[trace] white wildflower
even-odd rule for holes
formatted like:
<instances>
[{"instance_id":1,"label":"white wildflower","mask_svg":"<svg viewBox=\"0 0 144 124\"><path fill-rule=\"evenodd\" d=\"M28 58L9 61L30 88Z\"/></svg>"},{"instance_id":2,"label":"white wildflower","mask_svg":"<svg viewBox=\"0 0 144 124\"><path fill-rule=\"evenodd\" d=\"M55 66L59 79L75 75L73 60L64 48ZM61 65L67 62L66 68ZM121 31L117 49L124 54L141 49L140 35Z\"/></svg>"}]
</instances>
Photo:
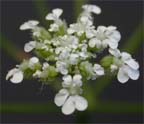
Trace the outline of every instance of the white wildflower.
<instances>
[{"instance_id":1,"label":"white wildflower","mask_svg":"<svg viewBox=\"0 0 144 124\"><path fill-rule=\"evenodd\" d=\"M36 41L31 41L27 43L26 43L24 47L24 51L27 52L29 52L33 50L36 46Z\"/></svg>"},{"instance_id":2,"label":"white wildflower","mask_svg":"<svg viewBox=\"0 0 144 124\"><path fill-rule=\"evenodd\" d=\"M18 83L22 82L23 78L23 73L20 69L16 68L14 68L10 70L6 76L6 80L8 80L10 77L10 81L13 83Z\"/></svg>"},{"instance_id":3,"label":"white wildflower","mask_svg":"<svg viewBox=\"0 0 144 124\"><path fill-rule=\"evenodd\" d=\"M67 75L63 77L63 81L64 80L62 83L63 87L72 87L72 88L76 86L77 87L78 85L78 87L82 86L82 80L81 82L82 76L80 74L75 74L77 75L74 75L72 79L71 75ZM74 95L77 91L75 89L71 89L75 91L71 91L72 95L74 92Z\"/></svg>"},{"instance_id":4,"label":"white wildflower","mask_svg":"<svg viewBox=\"0 0 144 124\"><path fill-rule=\"evenodd\" d=\"M107 27L103 26L98 26L97 30L96 31L95 37L89 41L89 45L90 47L105 48L108 46L113 49L116 49L118 47L118 43L121 37L120 33L116 30L116 27L112 26Z\"/></svg>"},{"instance_id":5,"label":"white wildflower","mask_svg":"<svg viewBox=\"0 0 144 124\"><path fill-rule=\"evenodd\" d=\"M87 100L83 97L79 95L82 92L80 87L82 86L81 75L77 74L78 75L74 75L73 79L70 75L64 76L63 81L64 79L63 86L64 88L60 90L58 94L56 94L54 101L57 106L62 106L62 112L66 115L72 114L75 110L76 109L80 111L84 111L87 108L88 104Z\"/></svg>"},{"instance_id":6,"label":"white wildflower","mask_svg":"<svg viewBox=\"0 0 144 124\"><path fill-rule=\"evenodd\" d=\"M84 33L85 33L87 38L92 38L95 34L96 31L94 29L95 27L91 24L93 23L79 22L78 23L70 24L70 26L67 30L68 34L78 33L76 34L79 36L80 36Z\"/></svg>"},{"instance_id":7,"label":"white wildflower","mask_svg":"<svg viewBox=\"0 0 144 124\"><path fill-rule=\"evenodd\" d=\"M133 80L137 80L138 79L140 74L139 73L139 69L138 71L139 67L139 64L133 59L129 53L125 52L120 53L120 51L116 49L117 50L114 50L110 49L109 51L113 56L114 54L115 59L114 57L114 64L119 67L117 77L119 81L119 82L124 83L128 81L129 79L129 78Z\"/></svg>"},{"instance_id":8,"label":"white wildflower","mask_svg":"<svg viewBox=\"0 0 144 124\"><path fill-rule=\"evenodd\" d=\"M53 9L51 14L50 12L46 17L46 20L51 20L55 21L59 20L59 18L63 12L63 10L59 8L55 8L57 9Z\"/></svg>"},{"instance_id":9,"label":"white wildflower","mask_svg":"<svg viewBox=\"0 0 144 124\"><path fill-rule=\"evenodd\" d=\"M40 61L39 60L37 57L31 57L29 61L28 67L32 69L34 69L36 64Z\"/></svg>"},{"instance_id":10,"label":"white wildflower","mask_svg":"<svg viewBox=\"0 0 144 124\"><path fill-rule=\"evenodd\" d=\"M53 32L54 31L55 32L59 30L59 28L63 23L61 19L59 18L63 12L63 10L59 8L55 9L53 9L51 14L50 12L46 17L46 20L50 20L54 21L54 23L50 25L50 27L49 31Z\"/></svg>"},{"instance_id":11,"label":"white wildflower","mask_svg":"<svg viewBox=\"0 0 144 124\"><path fill-rule=\"evenodd\" d=\"M48 68L49 66L50 65L46 62L44 62L42 68L44 70Z\"/></svg>"},{"instance_id":12,"label":"white wildflower","mask_svg":"<svg viewBox=\"0 0 144 124\"><path fill-rule=\"evenodd\" d=\"M57 71L64 75L68 74L68 64L66 62L58 61L56 63L56 67Z\"/></svg>"},{"instance_id":13,"label":"white wildflower","mask_svg":"<svg viewBox=\"0 0 144 124\"><path fill-rule=\"evenodd\" d=\"M100 66L102 65L96 64L95 63L93 69L97 76L101 76L104 75L104 68L102 67Z\"/></svg>"}]
</instances>

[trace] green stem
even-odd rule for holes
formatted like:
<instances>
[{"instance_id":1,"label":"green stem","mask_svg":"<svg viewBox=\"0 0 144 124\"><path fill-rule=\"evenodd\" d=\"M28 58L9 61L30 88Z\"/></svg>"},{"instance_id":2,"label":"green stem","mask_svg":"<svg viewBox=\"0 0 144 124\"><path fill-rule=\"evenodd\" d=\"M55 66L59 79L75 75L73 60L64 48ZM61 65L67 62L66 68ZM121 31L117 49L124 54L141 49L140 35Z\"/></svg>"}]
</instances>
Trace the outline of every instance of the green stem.
<instances>
[{"instance_id":1,"label":"green stem","mask_svg":"<svg viewBox=\"0 0 144 124\"><path fill-rule=\"evenodd\" d=\"M1 34L0 35L0 49L4 50L7 54L13 58L18 61L22 61L24 57L25 58L29 58L31 56L25 53L11 42L4 36Z\"/></svg>"},{"instance_id":2,"label":"green stem","mask_svg":"<svg viewBox=\"0 0 144 124\"><path fill-rule=\"evenodd\" d=\"M81 7L83 7L81 6L87 3L88 3L89 0L74 0L74 12L75 16L74 14L75 21L80 13L81 13L82 9Z\"/></svg>"},{"instance_id":3,"label":"green stem","mask_svg":"<svg viewBox=\"0 0 144 124\"><path fill-rule=\"evenodd\" d=\"M38 16L42 24L46 27L48 27L49 24L48 21L45 20L45 18L49 11L46 0L35 0L33 1L34 7L35 7L38 14Z\"/></svg>"}]
</instances>

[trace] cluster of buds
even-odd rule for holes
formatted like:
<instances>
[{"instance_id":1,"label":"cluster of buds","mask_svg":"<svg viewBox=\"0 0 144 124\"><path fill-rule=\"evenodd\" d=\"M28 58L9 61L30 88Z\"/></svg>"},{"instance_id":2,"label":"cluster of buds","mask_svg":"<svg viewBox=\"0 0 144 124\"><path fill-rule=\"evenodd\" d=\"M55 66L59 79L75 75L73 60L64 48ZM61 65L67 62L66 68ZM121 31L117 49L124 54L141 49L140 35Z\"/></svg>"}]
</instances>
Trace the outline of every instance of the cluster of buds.
<instances>
[{"instance_id":1,"label":"cluster of buds","mask_svg":"<svg viewBox=\"0 0 144 124\"><path fill-rule=\"evenodd\" d=\"M62 112L66 115L72 114L75 110L84 111L88 107L88 103L86 99L82 95L82 87L86 81L91 80L95 80L100 77L111 73L116 75L119 82L123 83L127 82L129 78L133 80L137 80L139 76L139 65L132 57L129 53L125 52L120 52L118 46L121 36L119 32L115 26L99 26L96 28L93 24L94 19L91 15L95 14L97 15L101 13L101 9L95 5L83 5L82 7L83 11L79 16L76 23L70 24L69 27L64 19L63 21L60 17L63 12L63 10L59 8L53 9L51 13L46 16L46 20L48 20L50 24L48 29L43 27L39 26L39 22L35 20L30 20L26 22L20 26L20 30L26 30L30 29L32 34L33 41L26 43L24 47L24 51L28 53L33 51L36 55L28 60L23 60L23 62L19 65L9 71L5 79L9 79L13 83L19 83L23 81L23 78L35 78L42 82L55 82L60 78L62 79L61 87L62 87L56 95L54 101L57 106L62 107ZM108 55L104 56L101 60L97 60L97 56L105 50L107 51ZM55 83L51 84L55 86Z\"/></svg>"}]
</instances>

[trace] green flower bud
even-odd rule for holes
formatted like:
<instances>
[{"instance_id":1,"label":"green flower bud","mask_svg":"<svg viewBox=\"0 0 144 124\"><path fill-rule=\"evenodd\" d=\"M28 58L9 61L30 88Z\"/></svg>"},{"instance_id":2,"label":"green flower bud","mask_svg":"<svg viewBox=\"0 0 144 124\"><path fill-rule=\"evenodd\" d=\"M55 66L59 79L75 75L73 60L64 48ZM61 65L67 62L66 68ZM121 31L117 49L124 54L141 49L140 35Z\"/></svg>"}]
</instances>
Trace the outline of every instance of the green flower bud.
<instances>
[{"instance_id":1,"label":"green flower bud","mask_svg":"<svg viewBox=\"0 0 144 124\"><path fill-rule=\"evenodd\" d=\"M103 58L102 59L100 62L100 64L103 66L101 67L107 68L111 67L110 66L113 62L113 57L111 56L107 56Z\"/></svg>"}]
</instances>

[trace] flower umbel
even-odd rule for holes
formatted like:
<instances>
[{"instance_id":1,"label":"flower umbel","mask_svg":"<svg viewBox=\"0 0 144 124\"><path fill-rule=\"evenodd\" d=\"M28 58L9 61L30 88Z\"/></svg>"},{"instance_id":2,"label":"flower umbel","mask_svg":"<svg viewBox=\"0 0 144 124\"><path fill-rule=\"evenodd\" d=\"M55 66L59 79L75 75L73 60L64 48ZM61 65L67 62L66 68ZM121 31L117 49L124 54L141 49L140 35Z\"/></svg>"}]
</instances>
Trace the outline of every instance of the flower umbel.
<instances>
[{"instance_id":1,"label":"flower umbel","mask_svg":"<svg viewBox=\"0 0 144 124\"><path fill-rule=\"evenodd\" d=\"M24 51L28 53L30 52L34 52L35 56L27 60L23 60L21 64L10 70L6 76L6 80L10 79L11 82L16 84L21 82L25 79L32 78L37 79L41 82L45 84L50 84L54 87L58 88L61 79L63 80L60 86L63 88L60 88L54 99L54 102L57 106L62 107L62 113L66 115L72 114L75 110L82 111L86 110L88 106L88 102L84 96L82 96L83 91L83 87L89 84L87 80L94 80L105 75L110 75L117 74L117 78L119 82L124 83L128 81L129 79L136 80L139 78L139 64L132 57L129 53L118 50L118 46L121 38L121 35L116 26L102 26L94 27L94 21L93 14L98 15L101 13L101 8L95 5L86 4L82 6L83 11L82 12L75 23L68 25L65 20L64 20L59 17L63 14L63 10L59 8L53 9L52 12L47 14L46 19L50 24L48 29L43 27L39 26L39 22L35 20L30 20L24 23L20 26L20 30L31 30L33 40L28 42L24 46ZM103 56L99 63L97 58L104 50L107 51L108 55Z\"/></svg>"}]
</instances>

